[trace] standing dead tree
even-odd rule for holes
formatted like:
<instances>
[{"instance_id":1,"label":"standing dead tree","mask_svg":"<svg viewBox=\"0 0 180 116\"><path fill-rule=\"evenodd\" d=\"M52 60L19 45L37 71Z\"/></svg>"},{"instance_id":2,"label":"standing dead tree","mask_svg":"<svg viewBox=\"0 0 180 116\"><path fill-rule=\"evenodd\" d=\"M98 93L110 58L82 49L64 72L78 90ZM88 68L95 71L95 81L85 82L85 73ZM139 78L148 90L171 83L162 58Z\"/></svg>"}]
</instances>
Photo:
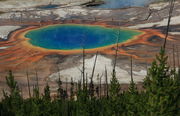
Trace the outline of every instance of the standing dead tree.
<instances>
[{"instance_id":1,"label":"standing dead tree","mask_svg":"<svg viewBox=\"0 0 180 116\"><path fill-rule=\"evenodd\" d=\"M26 71L27 81L28 86L29 98L31 98L31 94L30 85L29 79L29 75L28 71Z\"/></svg>"},{"instance_id":2,"label":"standing dead tree","mask_svg":"<svg viewBox=\"0 0 180 116\"><path fill-rule=\"evenodd\" d=\"M169 13L167 26L165 34L166 34L165 37L164 43L163 46L164 50L166 47L167 39L169 34L170 24L173 13L174 8L175 4L175 0L170 0L170 6Z\"/></svg>"},{"instance_id":3,"label":"standing dead tree","mask_svg":"<svg viewBox=\"0 0 180 116\"><path fill-rule=\"evenodd\" d=\"M59 80L60 78L60 70L59 65L57 65L58 75Z\"/></svg>"},{"instance_id":4,"label":"standing dead tree","mask_svg":"<svg viewBox=\"0 0 180 116\"><path fill-rule=\"evenodd\" d=\"M133 60L131 55L131 66L130 64L131 68L131 81L133 78L133 67L132 69L133 65L132 63L133 63L132 59Z\"/></svg>"},{"instance_id":5,"label":"standing dead tree","mask_svg":"<svg viewBox=\"0 0 180 116\"><path fill-rule=\"evenodd\" d=\"M91 98L94 94L94 90L93 79L96 66L97 59L98 53L97 51L95 58L92 72L90 79L89 91Z\"/></svg>"},{"instance_id":6,"label":"standing dead tree","mask_svg":"<svg viewBox=\"0 0 180 116\"><path fill-rule=\"evenodd\" d=\"M83 86L83 90L85 87L85 50L83 46L83 61L82 72L82 76Z\"/></svg>"},{"instance_id":7,"label":"standing dead tree","mask_svg":"<svg viewBox=\"0 0 180 116\"><path fill-rule=\"evenodd\" d=\"M118 50L119 46L119 39L120 31L118 31L117 38L116 46L115 51L115 56L113 68L113 72L114 74L116 70L117 58L118 53L119 49Z\"/></svg>"},{"instance_id":8,"label":"standing dead tree","mask_svg":"<svg viewBox=\"0 0 180 116\"><path fill-rule=\"evenodd\" d=\"M108 99L109 96L109 91L108 78L107 69L105 65L105 89L104 87L105 94Z\"/></svg>"},{"instance_id":9,"label":"standing dead tree","mask_svg":"<svg viewBox=\"0 0 180 116\"><path fill-rule=\"evenodd\" d=\"M39 81L38 72L36 68L35 70L36 80L36 85L39 92Z\"/></svg>"},{"instance_id":10,"label":"standing dead tree","mask_svg":"<svg viewBox=\"0 0 180 116\"><path fill-rule=\"evenodd\" d=\"M175 52L175 45L173 43L173 64L174 72L176 69L176 65Z\"/></svg>"},{"instance_id":11,"label":"standing dead tree","mask_svg":"<svg viewBox=\"0 0 180 116\"><path fill-rule=\"evenodd\" d=\"M180 67L179 54L179 48L180 47L176 46L177 52L177 57L178 69Z\"/></svg>"}]
</instances>

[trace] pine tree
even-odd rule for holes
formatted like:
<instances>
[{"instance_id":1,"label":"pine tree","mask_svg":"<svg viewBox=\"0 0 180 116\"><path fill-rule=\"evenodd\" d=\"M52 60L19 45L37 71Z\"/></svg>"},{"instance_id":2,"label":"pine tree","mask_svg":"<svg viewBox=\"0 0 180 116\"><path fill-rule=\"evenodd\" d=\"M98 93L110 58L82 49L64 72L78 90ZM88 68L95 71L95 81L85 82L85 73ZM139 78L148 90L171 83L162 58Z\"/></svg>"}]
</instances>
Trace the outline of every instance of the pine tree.
<instances>
[{"instance_id":1,"label":"pine tree","mask_svg":"<svg viewBox=\"0 0 180 116\"><path fill-rule=\"evenodd\" d=\"M71 100L73 100L74 94L74 83L72 77L71 80L71 85L70 92L70 96Z\"/></svg>"},{"instance_id":2,"label":"pine tree","mask_svg":"<svg viewBox=\"0 0 180 116\"><path fill-rule=\"evenodd\" d=\"M175 87L177 87L177 90L174 95L176 99L174 100L176 104L175 104L177 108L175 111L178 116L180 115L180 68L178 68L177 73L176 72L174 83L175 81L174 86Z\"/></svg>"},{"instance_id":3,"label":"pine tree","mask_svg":"<svg viewBox=\"0 0 180 116\"><path fill-rule=\"evenodd\" d=\"M148 74L145 80L144 85L148 99L147 97L147 108L146 106L147 112L146 116L176 116L176 112L177 108L175 104L176 104L177 97L176 92L178 91L178 87L175 85L174 76L175 71L170 69L168 65L167 64L167 58L168 58L165 54L165 50L162 48L160 51L159 55L156 56L156 60L153 62L151 67L148 72Z\"/></svg>"},{"instance_id":4,"label":"pine tree","mask_svg":"<svg viewBox=\"0 0 180 116\"><path fill-rule=\"evenodd\" d=\"M9 71L8 77L7 75L6 78L6 83L8 86L10 90L10 95L8 95L4 90L3 93L4 94L3 105L5 107L3 107L5 111L3 111L3 115L10 114L10 115L21 114L21 110L20 110L22 102L23 102L23 98L21 97L19 88L17 83L14 78L14 76L12 72L13 71Z\"/></svg>"},{"instance_id":5,"label":"pine tree","mask_svg":"<svg viewBox=\"0 0 180 116\"><path fill-rule=\"evenodd\" d=\"M60 78L59 78L57 82L58 86L57 95L58 99L63 99L64 97L63 98L64 94L64 90L62 88L62 82Z\"/></svg>"},{"instance_id":6,"label":"pine tree","mask_svg":"<svg viewBox=\"0 0 180 116\"><path fill-rule=\"evenodd\" d=\"M37 85L34 85L33 90L33 97L37 99L41 98L40 97L39 89Z\"/></svg>"},{"instance_id":7,"label":"pine tree","mask_svg":"<svg viewBox=\"0 0 180 116\"><path fill-rule=\"evenodd\" d=\"M110 103L108 103L110 110L109 114L113 116L116 116L121 114L122 112L123 107L122 104L122 99L121 99L122 97L120 93L120 88L121 90L120 85L120 83L118 81L116 77L116 73L114 69L112 75L112 78L110 82L109 94L109 98L108 102Z\"/></svg>"},{"instance_id":8,"label":"pine tree","mask_svg":"<svg viewBox=\"0 0 180 116\"><path fill-rule=\"evenodd\" d=\"M130 83L128 92L132 94L137 95L138 93L138 91L135 83L133 79L134 78L131 78L131 82Z\"/></svg>"},{"instance_id":9,"label":"pine tree","mask_svg":"<svg viewBox=\"0 0 180 116\"><path fill-rule=\"evenodd\" d=\"M123 94L125 94L126 101L126 105L125 103L126 107L126 115L129 116L138 116L139 115L138 112L139 114L138 107L140 106L139 103L139 98L140 96L137 89L136 84L135 85L132 75L131 77L131 81L129 86L129 90Z\"/></svg>"},{"instance_id":10,"label":"pine tree","mask_svg":"<svg viewBox=\"0 0 180 116\"><path fill-rule=\"evenodd\" d=\"M9 74L10 75L6 76L6 82L8 86L10 89L11 96L13 94L18 94L19 92L19 88L16 81L14 80L14 76L11 70L10 69Z\"/></svg>"},{"instance_id":11,"label":"pine tree","mask_svg":"<svg viewBox=\"0 0 180 116\"><path fill-rule=\"evenodd\" d=\"M48 84L47 84L45 88L44 89L44 94L43 98L48 101L50 101L51 97L50 96L50 88Z\"/></svg>"},{"instance_id":12,"label":"pine tree","mask_svg":"<svg viewBox=\"0 0 180 116\"><path fill-rule=\"evenodd\" d=\"M116 99L116 96L117 98L120 93L120 85L116 77L116 73L115 70L113 70L111 82L110 80L110 86L109 93L110 91L110 96L112 99Z\"/></svg>"}]
</instances>

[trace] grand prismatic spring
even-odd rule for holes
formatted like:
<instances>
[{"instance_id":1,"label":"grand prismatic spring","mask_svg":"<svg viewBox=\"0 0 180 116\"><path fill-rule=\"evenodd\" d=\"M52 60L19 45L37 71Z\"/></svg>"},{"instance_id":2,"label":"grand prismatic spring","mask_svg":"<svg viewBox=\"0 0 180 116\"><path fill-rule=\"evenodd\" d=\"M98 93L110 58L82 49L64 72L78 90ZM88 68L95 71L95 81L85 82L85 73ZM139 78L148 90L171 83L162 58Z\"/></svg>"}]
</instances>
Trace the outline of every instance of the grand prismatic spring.
<instances>
[{"instance_id":1,"label":"grand prismatic spring","mask_svg":"<svg viewBox=\"0 0 180 116\"><path fill-rule=\"evenodd\" d=\"M56 54L63 55L67 55L82 54L82 49L84 48L86 53L96 53L97 51L104 54L114 55L118 42L119 49L118 54L128 56L132 56L133 58L142 60L145 59L133 53L134 52L138 53L137 50L132 50L124 49L124 47L134 45L140 44L144 44L152 46L159 46L158 44L150 42L149 38L156 36L164 39L164 35L159 31L155 29L145 29L137 30L125 28L121 28L117 26L108 25L103 23L96 23L94 24L59 24L40 26L31 26L16 30L10 34L8 41L4 41L0 42L2 47L8 47L0 53L2 59L5 59L1 61L4 65L4 69L15 68L15 69L23 67L28 64L30 64L40 60L45 56ZM14 63L9 65L8 65L10 61ZM145 53L147 52L142 52Z\"/></svg>"},{"instance_id":2,"label":"grand prismatic spring","mask_svg":"<svg viewBox=\"0 0 180 116\"><path fill-rule=\"evenodd\" d=\"M142 33L138 31L137 31L114 28L108 28L100 26L76 25L58 25L54 26L49 26L42 28L33 30L26 33L24 37L29 38L28 42L34 46L38 46L39 47L48 49L65 50L70 50L83 49L81 48L88 49L92 49L109 46L118 43L122 43L134 38L134 37Z\"/></svg>"}]
</instances>

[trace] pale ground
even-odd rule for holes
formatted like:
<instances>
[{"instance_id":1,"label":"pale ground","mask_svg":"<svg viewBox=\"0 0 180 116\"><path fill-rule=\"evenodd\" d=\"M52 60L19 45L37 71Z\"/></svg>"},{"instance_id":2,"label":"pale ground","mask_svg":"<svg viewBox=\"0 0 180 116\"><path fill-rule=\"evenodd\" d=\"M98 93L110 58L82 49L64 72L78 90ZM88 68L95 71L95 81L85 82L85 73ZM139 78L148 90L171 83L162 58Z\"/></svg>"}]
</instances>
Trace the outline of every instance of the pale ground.
<instances>
[{"instance_id":1,"label":"pale ground","mask_svg":"<svg viewBox=\"0 0 180 116\"><path fill-rule=\"evenodd\" d=\"M161 26L166 26L168 21L168 19L164 19L161 21L152 23L140 24L134 26L130 26L127 28L135 29L144 28L156 26L158 27ZM174 16L176 17L172 17L171 20L171 25L176 25L180 24L180 16Z\"/></svg>"},{"instance_id":2,"label":"pale ground","mask_svg":"<svg viewBox=\"0 0 180 116\"><path fill-rule=\"evenodd\" d=\"M25 8L32 7L40 5L46 5L50 3L55 4L67 4L72 5L70 4L74 5L87 2L88 1L90 0L5 0L7 1L0 2L0 7L1 5L0 9L10 9L8 10L16 9Z\"/></svg>"},{"instance_id":3,"label":"pale ground","mask_svg":"<svg viewBox=\"0 0 180 116\"><path fill-rule=\"evenodd\" d=\"M7 47L0 47L0 50L9 48Z\"/></svg>"},{"instance_id":4,"label":"pale ground","mask_svg":"<svg viewBox=\"0 0 180 116\"><path fill-rule=\"evenodd\" d=\"M163 3L154 4L150 4L149 7L151 9L160 10L164 8L170 4L166 2L166 3L161 2Z\"/></svg>"},{"instance_id":5,"label":"pale ground","mask_svg":"<svg viewBox=\"0 0 180 116\"><path fill-rule=\"evenodd\" d=\"M112 76L112 71L113 67L112 63L112 59L107 58L101 55L98 55L97 60L94 76L93 80L95 84L96 83L99 83L101 75L102 77L102 83L106 82L105 81L105 67L107 67L108 73L108 81L109 83ZM63 70L59 72L53 74L49 76L49 77L51 81L59 79L58 78L60 73L61 76L61 80L64 82L71 82L71 77L76 82L80 81L81 77L82 65L83 67L82 58L78 64L78 66ZM129 83L130 81L130 71L125 70L118 67L116 67L116 73L117 79L118 79L120 83ZM94 64L95 56L92 56L94 57L85 60L85 75L87 72L88 76L88 82L90 82L90 78L92 73L93 66ZM140 70L139 72L135 71L133 71L133 75L135 83L136 82L142 82L142 81L147 73L145 70Z\"/></svg>"},{"instance_id":6,"label":"pale ground","mask_svg":"<svg viewBox=\"0 0 180 116\"><path fill-rule=\"evenodd\" d=\"M171 35L180 35L180 32L170 32Z\"/></svg>"},{"instance_id":7,"label":"pale ground","mask_svg":"<svg viewBox=\"0 0 180 116\"><path fill-rule=\"evenodd\" d=\"M84 16L94 14L98 15L109 14L109 12L112 10L94 10L96 9L91 10L83 8L80 6L72 6L69 8L61 8L50 10L37 10L27 11L27 9L22 9L26 11L27 12L10 12L4 13L0 15L0 19L12 19L29 18L33 17L35 18L39 18L43 16L48 16L52 14L54 14L58 15L58 19L57 17L56 20L59 19L63 18L67 18L69 16L76 15L76 16L80 15Z\"/></svg>"},{"instance_id":8,"label":"pale ground","mask_svg":"<svg viewBox=\"0 0 180 116\"><path fill-rule=\"evenodd\" d=\"M7 37L9 33L10 32L15 30L21 27L19 26L0 26L0 38L3 39L7 39Z\"/></svg>"},{"instance_id":9,"label":"pale ground","mask_svg":"<svg viewBox=\"0 0 180 116\"><path fill-rule=\"evenodd\" d=\"M56 19L66 18L67 16L76 15L76 16L79 15L85 15L83 16L87 15L94 14L98 15L107 14L112 10L93 10L95 9L92 10L86 9L79 6L74 6L76 7L71 7L70 9L64 8L55 10L54 12L53 10L53 13L58 15L59 17Z\"/></svg>"}]
</instances>

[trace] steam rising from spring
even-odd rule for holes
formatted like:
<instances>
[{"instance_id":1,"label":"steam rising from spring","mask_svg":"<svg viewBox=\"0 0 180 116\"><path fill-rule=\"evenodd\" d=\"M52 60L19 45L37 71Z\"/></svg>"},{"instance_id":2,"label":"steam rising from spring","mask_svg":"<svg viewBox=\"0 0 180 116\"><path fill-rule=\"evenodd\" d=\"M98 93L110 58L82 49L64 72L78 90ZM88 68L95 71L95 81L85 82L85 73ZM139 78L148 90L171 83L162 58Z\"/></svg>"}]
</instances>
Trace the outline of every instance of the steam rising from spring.
<instances>
[{"instance_id":1,"label":"steam rising from spring","mask_svg":"<svg viewBox=\"0 0 180 116\"><path fill-rule=\"evenodd\" d=\"M106 3L100 6L100 8L122 8L126 7L139 6L143 6L147 5L152 2L156 0L104 0Z\"/></svg>"}]
</instances>

